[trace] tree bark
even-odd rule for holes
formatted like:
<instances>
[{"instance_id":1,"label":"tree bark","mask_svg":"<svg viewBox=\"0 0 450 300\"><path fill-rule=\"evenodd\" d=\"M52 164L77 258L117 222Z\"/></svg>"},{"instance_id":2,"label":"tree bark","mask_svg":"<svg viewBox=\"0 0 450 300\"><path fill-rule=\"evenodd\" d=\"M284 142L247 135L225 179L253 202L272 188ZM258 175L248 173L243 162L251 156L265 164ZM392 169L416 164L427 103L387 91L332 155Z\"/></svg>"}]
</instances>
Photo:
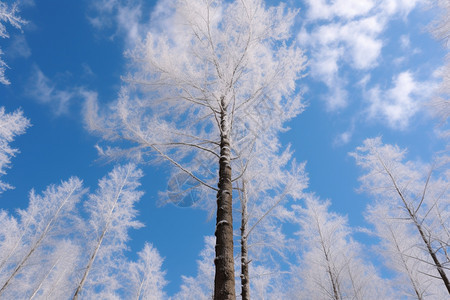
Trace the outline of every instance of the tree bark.
<instances>
[{"instance_id":1,"label":"tree bark","mask_svg":"<svg viewBox=\"0 0 450 300\"><path fill-rule=\"evenodd\" d=\"M214 300L235 300L235 279L234 266L233 243L232 196L231 170L230 161L231 154L230 147L228 117L224 100L222 97L220 121L221 128L220 147L219 172L219 177L217 199L217 213L215 234L216 238L215 254L216 256L214 261L215 265Z\"/></svg>"}]
</instances>

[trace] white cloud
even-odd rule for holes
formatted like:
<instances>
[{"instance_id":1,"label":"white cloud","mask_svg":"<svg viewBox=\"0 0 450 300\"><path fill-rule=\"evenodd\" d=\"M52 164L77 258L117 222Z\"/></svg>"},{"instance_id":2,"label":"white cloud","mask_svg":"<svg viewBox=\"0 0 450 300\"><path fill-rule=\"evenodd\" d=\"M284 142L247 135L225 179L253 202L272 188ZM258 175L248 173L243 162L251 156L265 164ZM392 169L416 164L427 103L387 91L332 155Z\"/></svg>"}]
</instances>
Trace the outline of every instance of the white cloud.
<instances>
[{"instance_id":1,"label":"white cloud","mask_svg":"<svg viewBox=\"0 0 450 300\"><path fill-rule=\"evenodd\" d=\"M128 7L129 6L122 6L118 7L117 20L119 30L126 38L127 48L132 48L145 36L146 30L144 30L145 26L140 22L141 18L141 9L140 5Z\"/></svg>"},{"instance_id":2,"label":"white cloud","mask_svg":"<svg viewBox=\"0 0 450 300\"><path fill-rule=\"evenodd\" d=\"M348 93L346 89L345 88L345 83L341 78L337 78L334 83L334 85L330 88L329 93L325 95L325 99L327 104L327 107L326 107L328 111L335 111L343 108L347 106L347 99Z\"/></svg>"},{"instance_id":3,"label":"white cloud","mask_svg":"<svg viewBox=\"0 0 450 300\"><path fill-rule=\"evenodd\" d=\"M307 2L309 9L307 14L309 19L329 19L334 17L353 18L367 13L373 8L374 4L374 0L338 0L334 1L320 0L307 0Z\"/></svg>"},{"instance_id":4,"label":"white cloud","mask_svg":"<svg viewBox=\"0 0 450 300\"><path fill-rule=\"evenodd\" d=\"M411 118L417 113L425 102L429 99L432 94L436 84L432 82L417 82L410 71L406 71L397 75L393 80L395 86L383 92L378 85L367 92L367 98L369 105L367 112L369 118L378 120L384 122L391 128L399 130L405 130L409 126Z\"/></svg>"},{"instance_id":5,"label":"white cloud","mask_svg":"<svg viewBox=\"0 0 450 300\"><path fill-rule=\"evenodd\" d=\"M341 70L345 65L357 70L368 71L377 66L380 60L385 40L382 36L390 20L401 16L406 17L422 0L384 0L380 1L364 0L337 0L333 1L321 0L308 0L307 19L305 25L298 36L298 41L301 46L310 49L310 66L312 78L324 82L328 87L331 93L326 98L326 103L329 110L344 108L349 100L343 97L347 94L343 92L347 87L341 83L348 81L343 76ZM334 97L338 90L341 97Z\"/></svg>"},{"instance_id":6,"label":"white cloud","mask_svg":"<svg viewBox=\"0 0 450 300\"><path fill-rule=\"evenodd\" d=\"M31 56L31 50L24 36L25 35L18 35L14 36L6 52L9 59L14 59L20 57L22 57L27 58Z\"/></svg>"},{"instance_id":7,"label":"white cloud","mask_svg":"<svg viewBox=\"0 0 450 300\"><path fill-rule=\"evenodd\" d=\"M18 1L19 5L25 7L30 7L35 6L35 1L33 0L22 0Z\"/></svg>"},{"instance_id":8,"label":"white cloud","mask_svg":"<svg viewBox=\"0 0 450 300\"><path fill-rule=\"evenodd\" d=\"M384 0L380 2L380 7L383 13L390 16L397 15L401 15L399 16L406 17L419 3L424 3L428 0Z\"/></svg>"},{"instance_id":9,"label":"white cloud","mask_svg":"<svg viewBox=\"0 0 450 300\"><path fill-rule=\"evenodd\" d=\"M88 18L93 27L99 30L104 30L110 28L114 28L114 33L111 37L112 40L117 36L123 37L125 40L125 48L129 49L135 47L137 43L144 38L149 29L148 20L144 19L142 14L144 3L142 0L103 0L93 2L91 6L91 14Z\"/></svg>"},{"instance_id":10,"label":"white cloud","mask_svg":"<svg viewBox=\"0 0 450 300\"><path fill-rule=\"evenodd\" d=\"M402 48L402 49L407 50L410 48L411 44L409 35L402 35L400 38L400 44Z\"/></svg>"},{"instance_id":11,"label":"white cloud","mask_svg":"<svg viewBox=\"0 0 450 300\"><path fill-rule=\"evenodd\" d=\"M29 84L26 93L39 103L50 106L53 113L57 116L59 116L70 113L70 108L75 101L81 101L88 102L97 97L96 92L88 90L83 87L76 87L58 88L56 82L45 75L39 67L35 65L33 68L33 73L29 80Z\"/></svg>"},{"instance_id":12,"label":"white cloud","mask_svg":"<svg viewBox=\"0 0 450 300\"><path fill-rule=\"evenodd\" d=\"M353 133L351 130L348 130L338 135L334 140L333 145L336 146L341 146L345 145L349 143L352 137Z\"/></svg>"},{"instance_id":13,"label":"white cloud","mask_svg":"<svg viewBox=\"0 0 450 300\"><path fill-rule=\"evenodd\" d=\"M28 90L28 94L34 98L34 99L43 104L47 104L51 106L55 114L58 115L64 114L68 112L68 107L71 100L75 95L74 92L67 90L63 90L57 89L55 84L36 66L34 66L34 70L30 80L30 84Z\"/></svg>"}]
</instances>

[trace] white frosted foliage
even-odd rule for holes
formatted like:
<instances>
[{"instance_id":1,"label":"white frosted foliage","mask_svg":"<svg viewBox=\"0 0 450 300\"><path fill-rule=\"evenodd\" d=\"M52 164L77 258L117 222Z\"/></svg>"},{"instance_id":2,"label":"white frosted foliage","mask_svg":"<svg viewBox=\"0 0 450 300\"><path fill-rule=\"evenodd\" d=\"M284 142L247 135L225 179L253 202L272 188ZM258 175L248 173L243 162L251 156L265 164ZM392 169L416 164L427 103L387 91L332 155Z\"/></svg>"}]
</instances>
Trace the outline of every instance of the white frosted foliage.
<instances>
[{"instance_id":1,"label":"white frosted foliage","mask_svg":"<svg viewBox=\"0 0 450 300\"><path fill-rule=\"evenodd\" d=\"M26 128L30 126L29 120L24 117L22 111L18 110L12 113L6 113L4 107L0 107L0 176L6 174L6 169L10 166L11 158L15 156L18 151L17 149L11 147L10 143L12 143L17 135L20 135L24 133ZM12 189L12 186L0 180L0 193L8 189Z\"/></svg>"},{"instance_id":2,"label":"white frosted foliage","mask_svg":"<svg viewBox=\"0 0 450 300\"><path fill-rule=\"evenodd\" d=\"M95 194L89 194L89 198L85 203L85 208L90 216L87 234L89 238L86 251L87 255L84 260L77 289L75 294L75 298L79 296L93 299L105 297L109 299L118 297L118 291L124 288L124 283L120 278L120 267L124 252L127 248L126 244L129 239L128 230L132 228L139 228L143 226L136 218L137 212L134 206L143 193L137 190L140 185L139 180L143 173L132 164L123 166L117 166L106 176L99 181L99 186Z\"/></svg>"},{"instance_id":3,"label":"white frosted foliage","mask_svg":"<svg viewBox=\"0 0 450 300\"><path fill-rule=\"evenodd\" d=\"M8 38L9 36L7 29L7 25L10 25L18 29L21 29L21 26L26 22L17 15L18 11L18 7L17 3L13 3L9 5L3 1L0 1L0 38ZM4 62L1 56L3 53L0 47L0 83L5 85L10 84L9 80L6 78L5 73L6 68L8 68L7 64Z\"/></svg>"}]
</instances>

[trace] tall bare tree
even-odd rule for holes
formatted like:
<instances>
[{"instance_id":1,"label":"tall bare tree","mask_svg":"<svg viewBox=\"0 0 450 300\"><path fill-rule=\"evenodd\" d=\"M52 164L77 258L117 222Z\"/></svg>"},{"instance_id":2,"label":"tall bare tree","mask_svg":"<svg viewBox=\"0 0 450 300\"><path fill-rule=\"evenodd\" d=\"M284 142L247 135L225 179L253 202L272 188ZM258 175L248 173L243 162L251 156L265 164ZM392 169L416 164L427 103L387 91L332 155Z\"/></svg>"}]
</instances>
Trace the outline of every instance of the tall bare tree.
<instances>
[{"instance_id":1,"label":"tall bare tree","mask_svg":"<svg viewBox=\"0 0 450 300\"><path fill-rule=\"evenodd\" d=\"M335 300L348 299L392 299L388 285L378 274L375 268L363 255L364 251L362 245L352 238L352 230L348 223L347 218L333 212L329 211L330 201L323 202L312 195L307 195L304 207L297 205L293 206L295 214L293 221L300 225L300 230L297 234L298 238L300 265L293 267L291 281L293 282L292 299L331 299Z\"/></svg>"},{"instance_id":2,"label":"tall bare tree","mask_svg":"<svg viewBox=\"0 0 450 300\"><path fill-rule=\"evenodd\" d=\"M274 149L267 149L264 142L259 141L255 142L255 155L247 159L245 165L241 163L241 168L247 168L237 183L239 195L241 218L240 234L241 242L241 293L242 299L250 299L250 288L251 284L250 262L254 265L263 265L266 269L276 268L276 258L283 260L290 244L282 230L283 223L289 219L287 205L292 200L301 199L308 180L304 170L305 164L297 164L295 160L291 160L292 153L287 149L281 153L270 153L269 151L278 150L276 139L272 137L270 141L275 142ZM258 275L259 282L264 282L263 275ZM269 277L275 278L277 274L272 273Z\"/></svg>"},{"instance_id":3,"label":"tall bare tree","mask_svg":"<svg viewBox=\"0 0 450 300\"><path fill-rule=\"evenodd\" d=\"M94 129L100 129L105 138L127 140L135 145L124 153L142 158L151 150L197 181L202 187L216 192L216 216L215 299L235 299L234 258L233 251L232 185L242 174L231 175L234 159L244 147L251 151L254 140L268 128L281 130L284 121L298 114L303 106L299 98L295 96L295 83L304 67L305 60L301 51L291 41L290 29L297 11L286 10L284 5L267 9L261 0L232 1L208 0L197 0L191 1L177 0L166 2L171 9L169 14L162 17L164 25L168 22L171 26L162 26L149 33L141 46L129 53L135 64L131 75L126 79L138 88L131 93L129 88L123 92L115 108L115 114L99 126L93 121ZM199 161L216 161L214 168L204 167ZM123 154L123 150L109 149L106 153L110 155Z\"/></svg>"},{"instance_id":4,"label":"tall bare tree","mask_svg":"<svg viewBox=\"0 0 450 300\"><path fill-rule=\"evenodd\" d=\"M116 293L124 283L118 282L117 278L119 266L118 262L125 249L128 238L128 229L142 227L141 223L135 219L137 212L133 206L143 194L136 189L140 186L138 181L142 176L142 172L133 165L129 164L125 166L117 166L106 176L99 181L99 187L96 193L89 196L89 200L84 204L90 216L89 223L89 235L87 249L84 251L88 254L81 269L81 275L72 299L78 299L81 295L87 298L99 298L112 299L118 297Z\"/></svg>"},{"instance_id":5,"label":"tall bare tree","mask_svg":"<svg viewBox=\"0 0 450 300\"><path fill-rule=\"evenodd\" d=\"M3 295L11 284L23 270L29 267L34 258L42 254L41 249L45 247L50 247L55 239L62 236L67 232L68 228L73 228L76 222L77 216L75 212L75 206L85 192L82 187L81 181L76 178L72 178L56 187L54 186L49 186L42 196L31 193L29 205L26 210L19 210L20 220L18 233L14 238L8 240L9 245L2 245L2 248L7 246L8 251L2 255L2 260L0 263L0 296Z\"/></svg>"},{"instance_id":6,"label":"tall bare tree","mask_svg":"<svg viewBox=\"0 0 450 300\"><path fill-rule=\"evenodd\" d=\"M369 220L375 224L381 238L385 238L386 233L390 232L394 236L386 241L399 244L397 253L401 253L400 259L414 258L419 265L419 272L427 275L432 283L439 279L443 285L444 290L450 294L450 284L448 270L450 262L448 253L450 249L450 238L448 226L450 219L449 175L447 159L439 160L432 165L428 165L405 160L406 151L394 146L382 143L380 137L372 139L368 139L351 155L356 159L356 163L368 172L359 178L362 184L361 189L367 191L377 199L373 207L379 207L370 211L375 212L381 209L382 213L375 214L371 213ZM406 244L409 239L395 235L397 231L388 229L397 226L406 226L404 233L412 234L416 241L409 245L422 255L415 255L411 252L405 252L401 249L409 248ZM441 295L440 290L434 285L429 285L427 293ZM415 286L416 295L419 299L423 293ZM386 228L378 225L383 223L391 226ZM396 244L389 247L397 248ZM408 266L406 260L403 265Z\"/></svg>"}]
</instances>

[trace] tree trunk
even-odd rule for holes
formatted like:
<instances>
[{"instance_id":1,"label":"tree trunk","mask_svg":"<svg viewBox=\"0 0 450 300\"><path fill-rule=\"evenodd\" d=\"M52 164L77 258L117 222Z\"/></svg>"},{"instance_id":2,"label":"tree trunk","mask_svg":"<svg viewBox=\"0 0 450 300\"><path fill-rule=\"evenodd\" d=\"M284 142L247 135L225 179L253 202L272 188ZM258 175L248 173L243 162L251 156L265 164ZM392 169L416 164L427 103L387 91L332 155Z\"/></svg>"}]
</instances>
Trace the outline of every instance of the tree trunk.
<instances>
[{"instance_id":1,"label":"tree trunk","mask_svg":"<svg viewBox=\"0 0 450 300\"><path fill-rule=\"evenodd\" d=\"M414 221L417 228L424 243L426 244L427 250L431 257L440 276L445 285L448 292L450 295L450 283L448 278L438 258L432 248L431 245L430 241L426 238L421 226L414 217Z\"/></svg>"},{"instance_id":2,"label":"tree trunk","mask_svg":"<svg viewBox=\"0 0 450 300\"><path fill-rule=\"evenodd\" d=\"M241 207L242 211L241 224L241 273L240 278L241 276L241 292L242 300L250 300L250 293L249 270L248 252L247 235L247 224L248 220L247 205L247 197L245 187L245 182L243 182L242 192Z\"/></svg>"},{"instance_id":3,"label":"tree trunk","mask_svg":"<svg viewBox=\"0 0 450 300\"><path fill-rule=\"evenodd\" d=\"M10 283L12 279L14 279L16 275L20 272L34 252L41 244L51 230L54 223L59 216L59 214L64 206L72 196L76 189L76 187L70 191L68 195L62 202L55 213L52 218L47 224L47 225L37 241L36 241L27 254L18 264L12 273L3 285L0 290L0 295L2 294Z\"/></svg>"},{"instance_id":4,"label":"tree trunk","mask_svg":"<svg viewBox=\"0 0 450 300\"><path fill-rule=\"evenodd\" d=\"M382 163L383 167L387 173L391 180L397 193L401 199L411 219L414 223L421 237L427 248L427 251L431 257L440 276L449 294L450 294L450 282L438 258L431 245L431 241L427 239L423 231L421 223L424 221L419 222L417 216L417 211L410 207L398 185L394 177L383 161L379 156L378 159ZM424 190L423 198L424 197L428 182L428 179Z\"/></svg>"},{"instance_id":5,"label":"tree trunk","mask_svg":"<svg viewBox=\"0 0 450 300\"><path fill-rule=\"evenodd\" d=\"M84 286L85 282L95 260L97 254L99 250L106 232L106 227L103 231L94 251L90 257L89 261L85 270L83 274L83 276L79 284L78 285L76 290L73 296L72 300L77 300Z\"/></svg>"},{"instance_id":6,"label":"tree trunk","mask_svg":"<svg viewBox=\"0 0 450 300\"><path fill-rule=\"evenodd\" d=\"M221 132L220 143L219 176L217 199L217 213L215 234L216 238L215 254L216 256L214 261L215 265L214 300L235 300L235 283L234 266L233 243L232 196L231 170L230 161L231 154L230 147L228 118L224 98L221 99L222 109L220 117Z\"/></svg>"},{"instance_id":7,"label":"tree trunk","mask_svg":"<svg viewBox=\"0 0 450 300\"><path fill-rule=\"evenodd\" d=\"M112 221L112 215L116 208L124 186L128 177L130 172L130 168L129 167L127 173L122 182L116 196L115 196L113 204L107 216L107 220L104 228L103 229L102 233L97 242L97 244L93 252L90 257L89 261L85 270L82 278L73 296L72 300L77 300L80 295L83 288L88 275L90 271L95 260L99 250L102 245L104 238L109 229L110 225Z\"/></svg>"}]
</instances>

